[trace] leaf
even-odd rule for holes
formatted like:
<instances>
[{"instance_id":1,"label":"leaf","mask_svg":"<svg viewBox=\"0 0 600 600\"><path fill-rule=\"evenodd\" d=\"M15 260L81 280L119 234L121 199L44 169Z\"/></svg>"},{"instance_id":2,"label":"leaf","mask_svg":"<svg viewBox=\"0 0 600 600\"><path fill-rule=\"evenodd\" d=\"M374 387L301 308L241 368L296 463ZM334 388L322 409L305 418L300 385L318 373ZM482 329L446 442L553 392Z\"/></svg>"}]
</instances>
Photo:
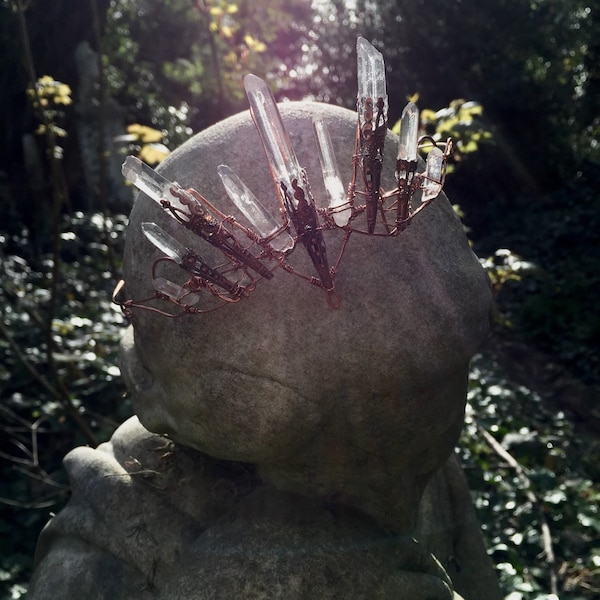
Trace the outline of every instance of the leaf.
<instances>
[{"instance_id":1,"label":"leaf","mask_svg":"<svg viewBox=\"0 0 600 600\"><path fill-rule=\"evenodd\" d=\"M136 135L138 140L143 143L152 143L161 141L163 138L162 132L151 127L139 124L132 124L127 127L127 132L130 134Z\"/></svg>"},{"instance_id":2,"label":"leaf","mask_svg":"<svg viewBox=\"0 0 600 600\"><path fill-rule=\"evenodd\" d=\"M465 154L473 152L476 152L478 149L478 145L476 141L472 140L461 146L461 151Z\"/></svg>"},{"instance_id":3,"label":"leaf","mask_svg":"<svg viewBox=\"0 0 600 600\"><path fill-rule=\"evenodd\" d=\"M420 112L420 117L422 122L424 123L428 123L435 122L437 118L436 112L430 109L422 109Z\"/></svg>"},{"instance_id":4,"label":"leaf","mask_svg":"<svg viewBox=\"0 0 600 600\"><path fill-rule=\"evenodd\" d=\"M248 34L244 35L244 41L246 45L251 51L258 52L262 52L266 51L267 47L265 43L259 40Z\"/></svg>"},{"instance_id":5,"label":"leaf","mask_svg":"<svg viewBox=\"0 0 600 600\"><path fill-rule=\"evenodd\" d=\"M463 111L468 112L471 116L478 115L483 115L483 107L481 104L473 102L466 102L461 108L461 112Z\"/></svg>"},{"instance_id":6,"label":"leaf","mask_svg":"<svg viewBox=\"0 0 600 600\"><path fill-rule=\"evenodd\" d=\"M150 143L143 146L140 151L138 157L145 162L151 165L155 165L163 161L168 156L170 152L168 148L162 144L154 143Z\"/></svg>"}]
</instances>

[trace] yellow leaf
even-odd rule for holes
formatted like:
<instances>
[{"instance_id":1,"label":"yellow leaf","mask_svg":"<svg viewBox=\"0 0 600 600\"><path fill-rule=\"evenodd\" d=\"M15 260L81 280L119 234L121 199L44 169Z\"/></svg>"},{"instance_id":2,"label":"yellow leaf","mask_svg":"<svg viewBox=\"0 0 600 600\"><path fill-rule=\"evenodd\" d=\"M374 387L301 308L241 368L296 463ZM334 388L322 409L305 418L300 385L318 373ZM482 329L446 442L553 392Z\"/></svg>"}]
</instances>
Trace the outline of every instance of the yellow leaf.
<instances>
[{"instance_id":1,"label":"yellow leaf","mask_svg":"<svg viewBox=\"0 0 600 600\"><path fill-rule=\"evenodd\" d=\"M141 142L145 143L149 143L158 142L162 140L163 136L162 132L150 127L139 124L132 124L127 127L127 132L130 134L136 135Z\"/></svg>"},{"instance_id":2,"label":"yellow leaf","mask_svg":"<svg viewBox=\"0 0 600 600\"><path fill-rule=\"evenodd\" d=\"M151 165L157 164L163 161L168 156L170 152L167 147L162 144L149 143L151 144L145 144L141 149L138 156L141 160Z\"/></svg>"},{"instance_id":3,"label":"yellow leaf","mask_svg":"<svg viewBox=\"0 0 600 600\"><path fill-rule=\"evenodd\" d=\"M478 147L478 144L474 141L469 141L469 142L461 147L461 150L464 154L473 152L477 151Z\"/></svg>"},{"instance_id":4,"label":"yellow leaf","mask_svg":"<svg viewBox=\"0 0 600 600\"><path fill-rule=\"evenodd\" d=\"M251 51L258 52L264 52L267 48L266 44L248 34L244 36L244 41L246 45Z\"/></svg>"},{"instance_id":5,"label":"yellow leaf","mask_svg":"<svg viewBox=\"0 0 600 600\"><path fill-rule=\"evenodd\" d=\"M430 109L424 109L420 111L420 118L423 123L426 123L435 122L436 118L436 112Z\"/></svg>"},{"instance_id":6,"label":"yellow leaf","mask_svg":"<svg viewBox=\"0 0 600 600\"><path fill-rule=\"evenodd\" d=\"M476 103L468 107L468 108L464 107L465 110L469 110L470 114L473 115L482 115L483 113L483 106L480 104Z\"/></svg>"},{"instance_id":7,"label":"yellow leaf","mask_svg":"<svg viewBox=\"0 0 600 600\"><path fill-rule=\"evenodd\" d=\"M453 109L453 110L457 110L466 102L464 99L458 98L460 99L456 99L452 100L449 104L449 107Z\"/></svg>"},{"instance_id":8,"label":"yellow leaf","mask_svg":"<svg viewBox=\"0 0 600 600\"><path fill-rule=\"evenodd\" d=\"M224 56L223 60L226 65L231 66L235 66L235 65L238 61L238 57L235 51L231 50Z\"/></svg>"},{"instance_id":9,"label":"yellow leaf","mask_svg":"<svg viewBox=\"0 0 600 600\"><path fill-rule=\"evenodd\" d=\"M437 131L441 134L445 132L451 132L452 130L459 122L458 118L454 117L451 117L438 124Z\"/></svg>"},{"instance_id":10,"label":"yellow leaf","mask_svg":"<svg viewBox=\"0 0 600 600\"><path fill-rule=\"evenodd\" d=\"M62 83L58 86L58 90L57 93L62 96L70 96L71 94L71 89L69 85Z\"/></svg>"},{"instance_id":11,"label":"yellow leaf","mask_svg":"<svg viewBox=\"0 0 600 600\"><path fill-rule=\"evenodd\" d=\"M420 95L418 92L417 92L412 95L407 97L407 102L410 102L417 103L419 99Z\"/></svg>"},{"instance_id":12,"label":"yellow leaf","mask_svg":"<svg viewBox=\"0 0 600 600\"><path fill-rule=\"evenodd\" d=\"M54 96L53 100L55 104L69 105L72 103L72 99L68 96L64 96L60 95L58 96Z\"/></svg>"},{"instance_id":13,"label":"yellow leaf","mask_svg":"<svg viewBox=\"0 0 600 600\"><path fill-rule=\"evenodd\" d=\"M54 133L59 137L67 137L67 132L65 129L55 125L52 125L51 127Z\"/></svg>"}]
</instances>

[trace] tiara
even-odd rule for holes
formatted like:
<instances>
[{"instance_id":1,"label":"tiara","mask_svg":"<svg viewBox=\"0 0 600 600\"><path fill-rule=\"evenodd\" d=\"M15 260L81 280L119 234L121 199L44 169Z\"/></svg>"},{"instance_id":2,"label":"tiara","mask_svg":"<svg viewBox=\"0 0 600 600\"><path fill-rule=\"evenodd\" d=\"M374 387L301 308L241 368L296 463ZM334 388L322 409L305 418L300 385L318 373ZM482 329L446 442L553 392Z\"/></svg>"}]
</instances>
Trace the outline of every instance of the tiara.
<instances>
[{"instance_id":1,"label":"tiara","mask_svg":"<svg viewBox=\"0 0 600 600\"><path fill-rule=\"evenodd\" d=\"M275 100L266 83L256 75L248 74L243 81L252 117L262 142L280 205L280 218L275 218L229 166L219 165L218 174L228 196L244 218L244 222L222 212L195 189L187 189L167 179L134 156L127 156L122 168L123 176L153 200L178 223L174 230L187 229L201 239L191 247L186 246L154 222L141 223L143 234L162 254L152 265L152 295L142 299L124 299L125 281L119 281L112 298L130 318L136 308L148 310L173 318L188 314L207 313L248 298L260 281L272 279L282 270L322 289L329 306L335 309L341 305L341 296L335 286L335 277L352 234L393 237L405 230L417 214L437 198L443 188L448 158L452 151L452 139L442 143L427 135L419 137L419 110L412 101L407 104L401 115L395 175L396 187L389 191L382 190L381 181L385 140L388 129L385 66L382 54L365 39L359 36L357 43L357 63L358 81L356 141L352 159L352 177L346 188L342 182L327 126L323 118L313 120L327 202L326 208L317 207L311 191L306 171L299 163ZM328 256L323 231L335 229L343 230L342 242L334 260ZM301 245L313 266L313 274L304 273L290 264L289 257ZM185 279L181 284L165 277L164 263L175 263ZM203 258L203 244L209 244L218 251L218 265ZM424 163L418 159L420 153L427 155Z\"/></svg>"}]
</instances>

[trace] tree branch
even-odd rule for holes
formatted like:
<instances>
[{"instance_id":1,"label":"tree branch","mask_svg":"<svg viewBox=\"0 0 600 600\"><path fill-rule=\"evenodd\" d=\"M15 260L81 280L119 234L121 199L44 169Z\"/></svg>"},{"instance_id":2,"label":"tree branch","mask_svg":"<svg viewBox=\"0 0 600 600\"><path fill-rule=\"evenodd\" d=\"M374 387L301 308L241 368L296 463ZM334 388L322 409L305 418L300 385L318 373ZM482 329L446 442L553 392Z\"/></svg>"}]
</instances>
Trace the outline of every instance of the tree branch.
<instances>
[{"instance_id":1,"label":"tree branch","mask_svg":"<svg viewBox=\"0 0 600 600\"><path fill-rule=\"evenodd\" d=\"M557 567L551 532L545 514L545 508L543 500L540 500L532 490L532 483L524 467L483 427L478 423L476 423L477 429L494 452L504 460L517 474L524 484L524 490L527 498L537 510L540 521L540 527L542 536L543 546L550 572L550 583L551 593L558 597Z\"/></svg>"}]
</instances>

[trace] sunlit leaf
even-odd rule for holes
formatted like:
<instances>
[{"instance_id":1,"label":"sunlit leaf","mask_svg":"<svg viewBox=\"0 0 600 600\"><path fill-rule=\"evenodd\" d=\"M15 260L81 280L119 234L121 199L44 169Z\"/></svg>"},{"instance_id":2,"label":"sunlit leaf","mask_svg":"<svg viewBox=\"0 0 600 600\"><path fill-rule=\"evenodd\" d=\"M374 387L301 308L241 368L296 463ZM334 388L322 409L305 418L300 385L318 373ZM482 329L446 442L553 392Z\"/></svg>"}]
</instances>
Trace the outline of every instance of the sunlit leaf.
<instances>
[{"instance_id":1,"label":"sunlit leaf","mask_svg":"<svg viewBox=\"0 0 600 600\"><path fill-rule=\"evenodd\" d=\"M251 50L255 52L264 52L267 48L266 44L250 35L246 34L244 37L244 41L247 47Z\"/></svg>"},{"instance_id":2,"label":"sunlit leaf","mask_svg":"<svg viewBox=\"0 0 600 600\"><path fill-rule=\"evenodd\" d=\"M137 136L138 141L145 143L149 143L158 142L163 139L163 133L151 127L139 124L132 124L127 127L127 133Z\"/></svg>"},{"instance_id":3,"label":"sunlit leaf","mask_svg":"<svg viewBox=\"0 0 600 600\"><path fill-rule=\"evenodd\" d=\"M422 122L424 123L428 123L435 122L436 118L436 112L430 109L425 108L420 111L420 117Z\"/></svg>"},{"instance_id":4,"label":"sunlit leaf","mask_svg":"<svg viewBox=\"0 0 600 600\"><path fill-rule=\"evenodd\" d=\"M168 148L162 144L154 143L149 144L145 144L141 149L138 156L141 160L151 165L155 165L163 161L168 156L170 152Z\"/></svg>"}]
</instances>

